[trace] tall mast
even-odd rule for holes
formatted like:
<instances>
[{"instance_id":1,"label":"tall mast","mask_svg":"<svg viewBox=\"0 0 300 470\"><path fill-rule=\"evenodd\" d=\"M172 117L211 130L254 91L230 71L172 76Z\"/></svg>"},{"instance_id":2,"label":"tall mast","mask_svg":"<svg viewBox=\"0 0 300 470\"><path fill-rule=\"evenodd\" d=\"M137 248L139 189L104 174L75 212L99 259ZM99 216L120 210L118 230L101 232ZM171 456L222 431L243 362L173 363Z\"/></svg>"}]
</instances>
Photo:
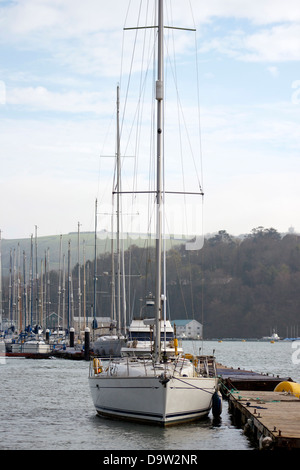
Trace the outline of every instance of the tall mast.
<instances>
[{"instance_id":1,"label":"tall mast","mask_svg":"<svg viewBox=\"0 0 300 470\"><path fill-rule=\"evenodd\" d=\"M43 329L43 305L44 301L43 290L44 289L43 282L43 261L41 258L41 262L40 287L40 303L39 301L40 309L40 317L37 322L37 324L41 326ZM38 327L37 332L39 329Z\"/></svg>"},{"instance_id":2,"label":"tall mast","mask_svg":"<svg viewBox=\"0 0 300 470\"><path fill-rule=\"evenodd\" d=\"M50 313L51 302L50 287L50 250L48 246L46 253L45 251L46 256L45 260L46 260L45 274L46 280L46 311L45 316L46 314L45 323L45 327L47 328L49 327Z\"/></svg>"},{"instance_id":3,"label":"tall mast","mask_svg":"<svg viewBox=\"0 0 300 470\"><path fill-rule=\"evenodd\" d=\"M24 321L24 331L26 332L27 323L28 319L27 318L27 292L26 273L26 255L24 249L23 251L23 301Z\"/></svg>"},{"instance_id":4,"label":"tall mast","mask_svg":"<svg viewBox=\"0 0 300 470\"><path fill-rule=\"evenodd\" d=\"M157 223L156 232L156 275L155 298L155 319L156 325L155 348L155 360L157 363L160 359L160 320L162 312L161 303L161 272L162 250L162 183L162 169L163 147L163 98L164 86L163 81L164 71L163 30L163 0L158 0L158 59L156 89L157 111L157 178L156 201Z\"/></svg>"},{"instance_id":5,"label":"tall mast","mask_svg":"<svg viewBox=\"0 0 300 470\"><path fill-rule=\"evenodd\" d=\"M38 325L38 316L39 318L38 305L39 301L38 300L39 295L38 276L38 265L37 246L37 225L35 225L35 273L36 291L36 302L35 308L36 318L36 322Z\"/></svg>"},{"instance_id":6,"label":"tall mast","mask_svg":"<svg viewBox=\"0 0 300 470\"><path fill-rule=\"evenodd\" d=\"M1 260L2 254L2 233L0 229L0 330L2 330L2 294L2 264Z\"/></svg>"},{"instance_id":7,"label":"tall mast","mask_svg":"<svg viewBox=\"0 0 300 470\"><path fill-rule=\"evenodd\" d=\"M62 235L60 235L59 255L59 271L58 290L58 306L57 315L58 329L59 329L61 313L61 277L62 273L61 266L62 246Z\"/></svg>"},{"instance_id":8,"label":"tall mast","mask_svg":"<svg viewBox=\"0 0 300 470\"><path fill-rule=\"evenodd\" d=\"M12 249L10 249L10 268L9 273L10 271L9 282L9 318L10 316L11 326L10 324L11 328L13 324L13 301L12 282Z\"/></svg>"},{"instance_id":9,"label":"tall mast","mask_svg":"<svg viewBox=\"0 0 300 470\"><path fill-rule=\"evenodd\" d=\"M85 329L87 327L86 316L86 272L85 253L85 240L83 240L83 307L84 321L84 325Z\"/></svg>"},{"instance_id":10,"label":"tall mast","mask_svg":"<svg viewBox=\"0 0 300 470\"><path fill-rule=\"evenodd\" d=\"M115 296L115 263L114 256L115 258L114 249L114 235L113 237L114 231L114 194L112 197L112 206L111 229L111 319L112 321L116 321L116 315Z\"/></svg>"},{"instance_id":11,"label":"tall mast","mask_svg":"<svg viewBox=\"0 0 300 470\"><path fill-rule=\"evenodd\" d=\"M121 294L121 266L120 243L120 143L119 120L119 85L117 88L117 189L117 249L117 332L120 333L121 331L121 298L120 300Z\"/></svg>"},{"instance_id":12,"label":"tall mast","mask_svg":"<svg viewBox=\"0 0 300 470\"><path fill-rule=\"evenodd\" d=\"M65 290L66 292L65 285L65 254L63 254L63 264L62 283L62 326L64 330L66 328L65 319Z\"/></svg>"},{"instance_id":13,"label":"tall mast","mask_svg":"<svg viewBox=\"0 0 300 470\"><path fill-rule=\"evenodd\" d=\"M30 283L29 302L29 306L30 320L29 325L30 323L30 331L31 331L33 324L33 287L34 283L33 278L33 234L31 234L31 241L30 258L29 277L30 277L29 281Z\"/></svg>"},{"instance_id":14,"label":"tall mast","mask_svg":"<svg viewBox=\"0 0 300 470\"><path fill-rule=\"evenodd\" d=\"M17 315L16 319L18 327L19 332L21 332L22 328L22 318L21 297L21 281L20 268L20 245L18 242L17 259L17 290L16 309Z\"/></svg>"},{"instance_id":15,"label":"tall mast","mask_svg":"<svg viewBox=\"0 0 300 470\"><path fill-rule=\"evenodd\" d=\"M96 300L97 280L97 198L95 201L95 220L94 247L94 296L93 315L93 327L95 330L96 326L96 313L97 315L96 306Z\"/></svg>"},{"instance_id":16,"label":"tall mast","mask_svg":"<svg viewBox=\"0 0 300 470\"><path fill-rule=\"evenodd\" d=\"M13 252L13 272L12 291L12 313L13 317L14 327L17 328L17 324L16 307L17 303L16 298L16 250L14 247Z\"/></svg>"},{"instance_id":17,"label":"tall mast","mask_svg":"<svg viewBox=\"0 0 300 470\"><path fill-rule=\"evenodd\" d=\"M68 303L67 312L67 324L68 334L70 333L70 329L71 307L71 277L70 258L70 239L68 242L68 284L67 289L68 287L67 294L67 299Z\"/></svg>"},{"instance_id":18,"label":"tall mast","mask_svg":"<svg viewBox=\"0 0 300 470\"><path fill-rule=\"evenodd\" d=\"M78 222L78 318L79 316L78 321L79 334L80 336L81 324L81 292L80 273L80 222Z\"/></svg>"}]
</instances>

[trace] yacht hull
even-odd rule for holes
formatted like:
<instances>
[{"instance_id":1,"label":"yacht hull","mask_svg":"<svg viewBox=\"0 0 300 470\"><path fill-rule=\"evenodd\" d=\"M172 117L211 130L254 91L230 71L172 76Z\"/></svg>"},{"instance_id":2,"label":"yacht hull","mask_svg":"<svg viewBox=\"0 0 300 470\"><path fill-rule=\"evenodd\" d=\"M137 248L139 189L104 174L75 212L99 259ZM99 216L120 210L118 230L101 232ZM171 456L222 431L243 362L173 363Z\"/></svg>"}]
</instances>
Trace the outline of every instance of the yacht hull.
<instances>
[{"instance_id":1,"label":"yacht hull","mask_svg":"<svg viewBox=\"0 0 300 470\"><path fill-rule=\"evenodd\" d=\"M159 377L117 377L101 376L89 378L91 394L96 410L99 415L134 421L139 421L163 425L168 425L197 420L207 416L212 406L212 397L217 387L217 379L201 377L173 377L166 379Z\"/></svg>"}]
</instances>

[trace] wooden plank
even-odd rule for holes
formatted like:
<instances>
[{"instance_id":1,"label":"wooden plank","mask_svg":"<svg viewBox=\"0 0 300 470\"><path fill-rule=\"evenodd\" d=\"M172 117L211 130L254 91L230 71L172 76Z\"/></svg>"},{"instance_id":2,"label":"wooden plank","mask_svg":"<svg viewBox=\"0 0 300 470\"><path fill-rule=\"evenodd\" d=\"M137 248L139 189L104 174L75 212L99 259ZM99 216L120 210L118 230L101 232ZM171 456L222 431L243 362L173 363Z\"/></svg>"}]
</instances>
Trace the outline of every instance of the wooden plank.
<instances>
[{"instance_id":1,"label":"wooden plank","mask_svg":"<svg viewBox=\"0 0 300 470\"><path fill-rule=\"evenodd\" d=\"M282 392L265 392L247 391L244 393L240 392L230 394L230 400L232 405L239 409L244 418L244 425L249 419L260 435L271 437L275 447L296 448L300 448L300 400L293 395Z\"/></svg>"},{"instance_id":2,"label":"wooden plank","mask_svg":"<svg viewBox=\"0 0 300 470\"><path fill-rule=\"evenodd\" d=\"M272 448L300 448L300 399L291 394L284 392L273 392L277 384L284 381L292 381L292 378L285 378L268 374L261 374L251 371L229 368L221 364L217 364L217 370L223 389L224 395L229 399L229 408L233 412L233 416L246 431L251 432L252 437L256 438L259 443L269 439Z\"/></svg>"}]
</instances>

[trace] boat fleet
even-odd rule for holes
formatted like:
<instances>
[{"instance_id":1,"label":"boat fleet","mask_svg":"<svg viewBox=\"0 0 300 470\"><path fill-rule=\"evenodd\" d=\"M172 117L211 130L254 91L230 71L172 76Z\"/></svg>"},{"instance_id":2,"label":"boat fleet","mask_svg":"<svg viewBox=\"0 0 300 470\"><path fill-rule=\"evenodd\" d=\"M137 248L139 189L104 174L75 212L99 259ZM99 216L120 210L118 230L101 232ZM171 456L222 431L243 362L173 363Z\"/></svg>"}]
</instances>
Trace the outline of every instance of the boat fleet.
<instances>
[{"instance_id":1,"label":"boat fleet","mask_svg":"<svg viewBox=\"0 0 300 470\"><path fill-rule=\"evenodd\" d=\"M82 333L76 337L74 328L70 328L69 332L60 328L43 330L41 326L35 326L29 333L17 332L12 327L0 333L0 339L2 347L2 352L9 357L31 357L29 358L64 357L74 354L79 358L80 354L84 358L85 343L87 336ZM116 330L112 330L111 334L104 333L94 334L95 339L91 339L89 334L88 339L89 356L106 358L132 356L133 357L151 357L154 345L153 330L153 319L149 318L137 319L134 318L131 322L129 327L125 335L116 334ZM169 320L166 320L166 336L162 334L162 341L164 345L164 349L167 355L174 355L175 350L181 354L184 350L174 334L174 330ZM91 331L87 327L84 331Z\"/></svg>"}]
</instances>

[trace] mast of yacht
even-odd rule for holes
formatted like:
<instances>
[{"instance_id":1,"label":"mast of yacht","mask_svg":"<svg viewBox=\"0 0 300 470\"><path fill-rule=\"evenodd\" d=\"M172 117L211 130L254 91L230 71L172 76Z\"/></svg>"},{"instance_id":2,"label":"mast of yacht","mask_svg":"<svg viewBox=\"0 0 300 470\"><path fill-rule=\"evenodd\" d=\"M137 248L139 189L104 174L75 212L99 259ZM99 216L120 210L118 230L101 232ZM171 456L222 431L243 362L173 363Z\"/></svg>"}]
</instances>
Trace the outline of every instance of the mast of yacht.
<instances>
[{"instance_id":1,"label":"mast of yacht","mask_svg":"<svg viewBox=\"0 0 300 470\"><path fill-rule=\"evenodd\" d=\"M2 292L2 259L1 261L2 253L2 233L0 229L0 332L2 329Z\"/></svg>"},{"instance_id":2,"label":"mast of yacht","mask_svg":"<svg viewBox=\"0 0 300 470\"><path fill-rule=\"evenodd\" d=\"M21 283L21 260L20 249L20 245L18 242L17 261L17 323L19 332L21 333L22 329L22 310Z\"/></svg>"},{"instance_id":3,"label":"mast of yacht","mask_svg":"<svg viewBox=\"0 0 300 470\"><path fill-rule=\"evenodd\" d=\"M117 159L116 164L117 162L117 189L116 187L117 195L117 331L119 335L121 332L121 277L120 268L121 264L120 245L120 144L119 121L119 85L117 88L117 150L116 155Z\"/></svg>"},{"instance_id":4,"label":"mast of yacht","mask_svg":"<svg viewBox=\"0 0 300 470\"><path fill-rule=\"evenodd\" d=\"M50 280L50 248L48 247L46 252L45 253L46 257L45 258L46 262L45 273L46 293L46 297L45 302L46 300L46 308L45 317L46 315L45 322L45 328L48 328L49 326L50 319L51 303Z\"/></svg>"},{"instance_id":5,"label":"mast of yacht","mask_svg":"<svg viewBox=\"0 0 300 470\"><path fill-rule=\"evenodd\" d=\"M87 327L86 316L86 271L85 252L85 240L83 240L83 311L84 321L84 325L85 329Z\"/></svg>"},{"instance_id":6,"label":"mast of yacht","mask_svg":"<svg viewBox=\"0 0 300 470\"><path fill-rule=\"evenodd\" d=\"M35 275L36 293L35 306L36 324L38 324L39 312L39 299L38 301L39 296L38 269L38 259L37 250L38 252L37 243L37 225L35 225Z\"/></svg>"},{"instance_id":7,"label":"mast of yacht","mask_svg":"<svg viewBox=\"0 0 300 470\"><path fill-rule=\"evenodd\" d=\"M30 327L30 331L32 330L33 322L33 287L34 283L33 276L33 234L31 234L31 240L30 257L29 276L29 306L30 322L29 320Z\"/></svg>"},{"instance_id":8,"label":"mast of yacht","mask_svg":"<svg viewBox=\"0 0 300 470\"><path fill-rule=\"evenodd\" d=\"M24 249L23 251L23 301L24 321L24 330L26 333L27 323L27 291L26 272L26 255Z\"/></svg>"},{"instance_id":9,"label":"mast of yacht","mask_svg":"<svg viewBox=\"0 0 300 470\"><path fill-rule=\"evenodd\" d=\"M12 315L13 309L13 302L12 283L12 249L10 249L10 259L9 278L9 312L10 324L11 328L13 324L13 319Z\"/></svg>"},{"instance_id":10,"label":"mast of yacht","mask_svg":"<svg viewBox=\"0 0 300 470\"><path fill-rule=\"evenodd\" d=\"M67 295L67 326L68 334L70 333L70 329L71 323L70 324L71 316L71 276L70 257L70 246L71 242L69 239L68 244L68 276Z\"/></svg>"},{"instance_id":11,"label":"mast of yacht","mask_svg":"<svg viewBox=\"0 0 300 470\"><path fill-rule=\"evenodd\" d=\"M119 86L117 86L117 148L116 152L117 180L116 188L117 198L117 326L118 334L122 334L122 325L123 323L124 333L126 329L126 304L125 281L124 253L123 245L121 251L120 234L120 217L121 213L120 208L121 180L121 161L120 138L120 122L119 118L120 110L120 95ZM123 300L121 309L121 272L122 274L122 298ZM121 321L121 310L122 312L122 323Z\"/></svg>"},{"instance_id":12,"label":"mast of yacht","mask_svg":"<svg viewBox=\"0 0 300 470\"><path fill-rule=\"evenodd\" d=\"M44 290L43 281L43 260L41 259L40 283L39 288L40 286L40 299L39 303L40 307L40 316L37 322L37 324L41 326L42 329L43 327L43 313L44 301L44 293L43 288ZM37 328L37 333L39 329L40 328Z\"/></svg>"},{"instance_id":13,"label":"mast of yacht","mask_svg":"<svg viewBox=\"0 0 300 470\"><path fill-rule=\"evenodd\" d=\"M163 51L163 0L158 0L158 56L156 90L157 112L157 166L156 211L156 264L155 299L155 329L156 333L155 338L155 362L159 362L160 358L161 341L160 338L160 320L162 312L162 296L161 287L162 269L161 265L162 259L162 170L163 148L163 102L164 86L163 79L164 74L163 67L164 62Z\"/></svg>"},{"instance_id":14,"label":"mast of yacht","mask_svg":"<svg viewBox=\"0 0 300 470\"><path fill-rule=\"evenodd\" d=\"M63 254L63 264L62 283L62 325L63 329L66 329L65 314L65 295L66 291L65 286L65 254Z\"/></svg>"},{"instance_id":15,"label":"mast of yacht","mask_svg":"<svg viewBox=\"0 0 300 470\"><path fill-rule=\"evenodd\" d=\"M95 201L95 219L94 240L94 292L93 319L93 332L97 327L97 323L96 318L97 312L96 308L97 292L97 198Z\"/></svg>"},{"instance_id":16,"label":"mast of yacht","mask_svg":"<svg viewBox=\"0 0 300 470\"><path fill-rule=\"evenodd\" d=\"M78 251L78 324L79 334L80 336L81 324L81 291L80 272L80 222L78 222L78 247L77 245Z\"/></svg>"},{"instance_id":17,"label":"mast of yacht","mask_svg":"<svg viewBox=\"0 0 300 470\"><path fill-rule=\"evenodd\" d=\"M61 266L62 248L62 235L60 235L59 255L59 269L58 288L58 299L57 316L57 320L58 326L57 324L58 331L59 329L61 313L61 277L62 273Z\"/></svg>"}]
</instances>

